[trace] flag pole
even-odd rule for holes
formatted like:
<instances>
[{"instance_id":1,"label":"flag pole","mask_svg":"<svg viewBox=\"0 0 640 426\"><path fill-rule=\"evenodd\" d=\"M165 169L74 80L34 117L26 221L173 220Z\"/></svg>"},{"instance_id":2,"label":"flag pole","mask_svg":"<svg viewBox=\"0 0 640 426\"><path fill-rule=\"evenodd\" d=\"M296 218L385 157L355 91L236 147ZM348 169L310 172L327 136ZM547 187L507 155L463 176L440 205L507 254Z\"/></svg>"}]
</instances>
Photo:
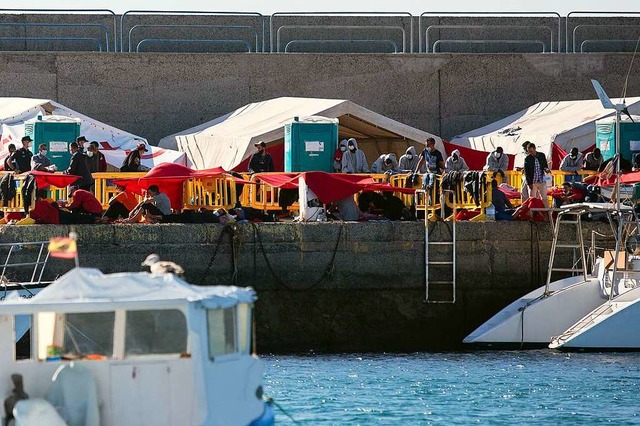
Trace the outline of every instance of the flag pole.
<instances>
[{"instance_id":1,"label":"flag pole","mask_svg":"<svg viewBox=\"0 0 640 426\"><path fill-rule=\"evenodd\" d=\"M72 229L69 233L69 238L74 241L77 242L78 235L77 234L73 228ZM75 267L77 268L80 266L79 263L79 258L78 251L76 248L74 259L75 263Z\"/></svg>"}]
</instances>

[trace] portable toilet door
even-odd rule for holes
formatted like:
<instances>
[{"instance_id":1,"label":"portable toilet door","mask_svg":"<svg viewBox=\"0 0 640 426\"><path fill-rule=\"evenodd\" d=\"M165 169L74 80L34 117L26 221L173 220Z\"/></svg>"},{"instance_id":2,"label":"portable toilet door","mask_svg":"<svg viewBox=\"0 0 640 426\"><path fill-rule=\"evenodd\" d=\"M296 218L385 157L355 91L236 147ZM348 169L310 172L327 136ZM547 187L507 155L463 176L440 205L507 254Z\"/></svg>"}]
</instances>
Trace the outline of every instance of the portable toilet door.
<instances>
[{"instance_id":1,"label":"portable toilet door","mask_svg":"<svg viewBox=\"0 0 640 426\"><path fill-rule=\"evenodd\" d=\"M285 125L285 172L295 172L316 171L333 172L333 156L338 144L338 119L315 116L300 119L296 117L292 122Z\"/></svg>"},{"instance_id":2,"label":"portable toilet door","mask_svg":"<svg viewBox=\"0 0 640 426\"><path fill-rule=\"evenodd\" d=\"M634 155L640 153L640 116L632 116L633 121L628 117L622 116L620 124L620 147L622 159L632 162ZM615 155L615 117L607 117L596 122L596 146L600 149L603 156L603 160L607 160Z\"/></svg>"},{"instance_id":3,"label":"portable toilet door","mask_svg":"<svg viewBox=\"0 0 640 426\"><path fill-rule=\"evenodd\" d=\"M66 170L69 166L71 155L69 152L69 145L76 140L80 133L81 120L63 116L40 116L36 119L25 123L25 134L30 136L33 140L33 152L37 152L37 147L41 144L46 144L48 153L47 157L57 166L58 170Z\"/></svg>"}]
</instances>

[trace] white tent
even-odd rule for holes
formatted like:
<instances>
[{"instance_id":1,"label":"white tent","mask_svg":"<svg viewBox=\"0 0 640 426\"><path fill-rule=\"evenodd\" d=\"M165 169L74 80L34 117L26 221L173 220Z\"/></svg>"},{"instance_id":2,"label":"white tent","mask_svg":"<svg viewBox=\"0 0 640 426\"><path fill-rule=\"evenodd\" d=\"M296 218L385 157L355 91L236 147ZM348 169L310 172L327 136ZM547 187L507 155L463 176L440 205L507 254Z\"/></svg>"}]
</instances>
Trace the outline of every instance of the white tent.
<instances>
[{"instance_id":1,"label":"white tent","mask_svg":"<svg viewBox=\"0 0 640 426\"><path fill-rule=\"evenodd\" d=\"M199 169L211 168L220 166L228 170L237 166L255 151L253 144L263 140L269 147L283 143L284 133L283 126L297 117L320 116L339 119L339 138L356 137L370 164L383 153L395 152L398 157L404 153L408 146L413 145L419 150L422 143L429 137L434 137L442 151L441 139L435 135L413 128L374 112L347 100L308 98L283 97L260 102L252 103L211 121L164 138L159 143L160 147L179 150L186 153L194 168Z\"/></svg>"},{"instance_id":2,"label":"white tent","mask_svg":"<svg viewBox=\"0 0 640 426\"><path fill-rule=\"evenodd\" d=\"M80 119L80 134L85 136L89 141L99 141L101 151L105 156L107 163L114 168L119 168L124 160L128 150L135 149L138 143L147 141L145 139L100 122L77 112L49 99L13 98L6 98L0 98L0 117L1 133L0 162L8 155L8 146L11 142L19 148L21 139L24 134L24 125L26 121L32 120L39 116L55 115ZM147 145L149 150L142 158L142 164L150 168L161 163L176 163L186 165L186 156L182 153Z\"/></svg>"},{"instance_id":3,"label":"white tent","mask_svg":"<svg viewBox=\"0 0 640 426\"><path fill-rule=\"evenodd\" d=\"M522 142L529 141L536 145L538 151L545 153L548 158L552 158L552 144L554 143L566 151L575 146L582 152L595 144L595 121L614 114L613 110L605 110L602 106L600 100L592 100L540 102L524 110L483 127L468 132L453 138L451 143L482 151L493 151L496 147L501 146L507 154L516 154L516 164L522 163L523 159L522 148ZM626 99L629 111L632 115L640 113L640 97ZM614 104L621 101L613 99Z\"/></svg>"}]
</instances>

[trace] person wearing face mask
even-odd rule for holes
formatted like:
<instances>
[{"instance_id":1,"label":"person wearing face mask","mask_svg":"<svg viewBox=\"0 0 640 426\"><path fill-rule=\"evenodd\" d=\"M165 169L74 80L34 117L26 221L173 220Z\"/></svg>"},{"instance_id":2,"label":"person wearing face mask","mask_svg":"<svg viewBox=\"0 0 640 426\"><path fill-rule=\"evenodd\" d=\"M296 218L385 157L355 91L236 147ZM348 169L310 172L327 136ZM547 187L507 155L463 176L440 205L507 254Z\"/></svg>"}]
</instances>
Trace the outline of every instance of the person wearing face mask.
<instances>
[{"instance_id":1,"label":"person wearing face mask","mask_svg":"<svg viewBox=\"0 0 640 426\"><path fill-rule=\"evenodd\" d=\"M107 168L107 163L104 155L98 149L99 145L97 141L92 141L89 145L87 149L86 155L88 158L88 162L91 173L102 172L106 172Z\"/></svg>"},{"instance_id":2,"label":"person wearing face mask","mask_svg":"<svg viewBox=\"0 0 640 426\"><path fill-rule=\"evenodd\" d=\"M340 141L339 146L334 153L334 160L333 165L334 171L339 174L342 170L342 158L345 151L346 153L348 143L347 140L348 139L344 139Z\"/></svg>"},{"instance_id":3,"label":"person wearing face mask","mask_svg":"<svg viewBox=\"0 0 640 426\"><path fill-rule=\"evenodd\" d=\"M266 144L262 141L257 142L253 145L257 148L257 152L253 154L250 160L248 168L249 173L274 172L274 167L273 160L270 154L266 150Z\"/></svg>"},{"instance_id":4,"label":"person wearing face mask","mask_svg":"<svg viewBox=\"0 0 640 426\"><path fill-rule=\"evenodd\" d=\"M51 172L55 172L57 169L57 167L51 163L50 159L47 156L47 144L40 144L38 147L38 153L31 158L31 170L38 171Z\"/></svg>"},{"instance_id":5,"label":"person wearing face mask","mask_svg":"<svg viewBox=\"0 0 640 426\"><path fill-rule=\"evenodd\" d=\"M342 159L342 173L369 173L370 171L366 157L363 151L358 149L357 140L351 137L347 142L347 149L344 153Z\"/></svg>"},{"instance_id":6,"label":"person wearing face mask","mask_svg":"<svg viewBox=\"0 0 640 426\"><path fill-rule=\"evenodd\" d=\"M469 168L465 161L461 156L459 150L455 149L452 153L452 155L448 157L445 163L445 171L448 172L452 171L461 172L468 171Z\"/></svg>"},{"instance_id":7,"label":"person wearing face mask","mask_svg":"<svg viewBox=\"0 0 640 426\"><path fill-rule=\"evenodd\" d=\"M583 158L577 147L573 147L568 155L564 157L560 165L560 171L572 173L571 175L565 175L565 182L577 182L581 181L581 176L579 175L579 171L582 170Z\"/></svg>"},{"instance_id":8,"label":"person wearing face mask","mask_svg":"<svg viewBox=\"0 0 640 426\"><path fill-rule=\"evenodd\" d=\"M372 173L382 173L393 174L398 173L398 165L395 154L390 153L381 155L372 165L371 170Z\"/></svg>"},{"instance_id":9,"label":"person wearing face mask","mask_svg":"<svg viewBox=\"0 0 640 426\"><path fill-rule=\"evenodd\" d=\"M601 152L599 148L595 148L592 152L586 154L583 167L585 169L583 170L598 171L602 163L603 159Z\"/></svg>"},{"instance_id":10,"label":"person wearing face mask","mask_svg":"<svg viewBox=\"0 0 640 426\"><path fill-rule=\"evenodd\" d=\"M444 170L445 166L443 157L440 151L435 148L435 138L430 137L426 139L425 146L419 157L418 163L414 171L414 175L418 173L422 165L426 164L427 171L424 175L423 180L423 189L431 188L436 180L436 176L441 174Z\"/></svg>"},{"instance_id":11,"label":"person wearing face mask","mask_svg":"<svg viewBox=\"0 0 640 426\"><path fill-rule=\"evenodd\" d=\"M497 147L494 151L489 154L486 159L486 164L482 170L491 171L495 174L500 174L504 179L504 171L508 169L508 156L503 153L503 147Z\"/></svg>"},{"instance_id":12,"label":"person wearing face mask","mask_svg":"<svg viewBox=\"0 0 640 426\"><path fill-rule=\"evenodd\" d=\"M398 168L401 173L411 173L415 170L419 160L415 147L411 146L406 150L404 155L401 156L399 160L399 164ZM426 168L424 164L423 164L420 170L421 175L426 172Z\"/></svg>"}]
</instances>

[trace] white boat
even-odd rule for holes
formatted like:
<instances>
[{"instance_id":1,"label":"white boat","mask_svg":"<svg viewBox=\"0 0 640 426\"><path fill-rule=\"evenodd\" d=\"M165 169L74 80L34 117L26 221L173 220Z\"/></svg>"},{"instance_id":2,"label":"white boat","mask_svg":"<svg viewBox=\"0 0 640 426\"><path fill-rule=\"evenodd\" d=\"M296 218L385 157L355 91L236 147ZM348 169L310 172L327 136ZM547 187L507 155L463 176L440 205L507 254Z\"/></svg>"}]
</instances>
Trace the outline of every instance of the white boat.
<instances>
[{"instance_id":1,"label":"white boat","mask_svg":"<svg viewBox=\"0 0 640 426\"><path fill-rule=\"evenodd\" d=\"M273 424L273 408L263 401L262 363L252 352L252 308L257 296L252 289L227 286L193 286L171 274L155 275L144 273L103 274L95 269L75 268L29 299L10 297L0 303L0 340L5 348L13 347L16 317L28 316L32 327L30 351L26 359L17 359L15 350L0 350L0 395L11 396L8 400L13 403L21 392L12 392L11 380L21 376L29 400L17 402L13 411L4 413L5 419L15 413L17 424L28 426L75 424L112 426L258 425Z\"/></svg>"},{"instance_id":2,"label":"white boat","mask_svg":"<svg viewBox=\"0 0 640 426\"><path fill-rule=\"evenodd\" d=\"M554 336L559 335L587 313L606 302L608 298L607 281L604 276L611 273L611 260L593 256L591 272L587 272L587 262L584 245L581 216L590 213L606 213L610 218L616 215L616 207L611 203L581 203L564 206L558 217L555 226L546 284L515 301L503 309L466 337L463 342L477 346L523 348L546 347ZM557 249L569 249L576 250L580 267L562 268L555 267L554 263ZM574 224L578 235L576 244L563 244L558 241L561 224ZM552 272L571 272L577 275L551 282ZM631 214L631 208L623 207L625 214Z\"/></svg>"}]
</instances>

